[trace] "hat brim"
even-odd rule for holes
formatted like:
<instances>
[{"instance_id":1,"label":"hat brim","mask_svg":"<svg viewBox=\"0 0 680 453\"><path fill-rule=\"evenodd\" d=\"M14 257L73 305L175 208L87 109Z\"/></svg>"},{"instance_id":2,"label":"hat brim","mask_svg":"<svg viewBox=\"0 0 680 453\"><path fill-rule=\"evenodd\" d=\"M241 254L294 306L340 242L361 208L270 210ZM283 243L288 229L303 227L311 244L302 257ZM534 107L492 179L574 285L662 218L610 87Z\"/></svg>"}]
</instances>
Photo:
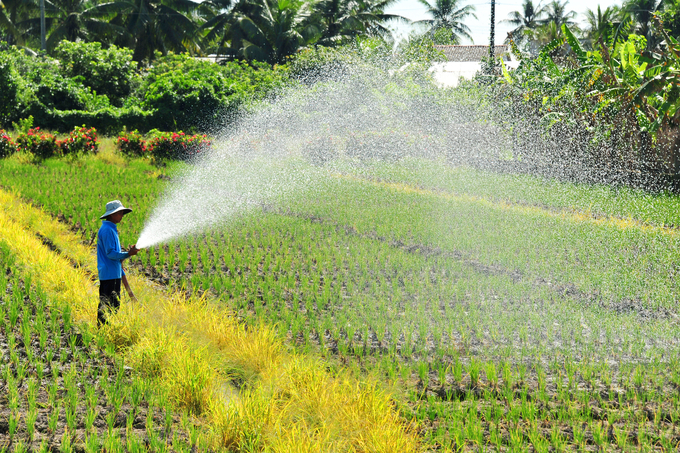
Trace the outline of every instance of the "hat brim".
<instances>
[{"instance_id":1,"label":"hat brim","mask_svg":"<svg viewBox=\"0 0 680 453\"><path fill-rule=\"evenodd\" d=\"M117 212L123 211L123 214L127 214L133 211L131 209L123 207L120 207L110 212L108 211L103 215L99 218L102 219L104 219L109 216Z\"/></svg>"}]
</instances>

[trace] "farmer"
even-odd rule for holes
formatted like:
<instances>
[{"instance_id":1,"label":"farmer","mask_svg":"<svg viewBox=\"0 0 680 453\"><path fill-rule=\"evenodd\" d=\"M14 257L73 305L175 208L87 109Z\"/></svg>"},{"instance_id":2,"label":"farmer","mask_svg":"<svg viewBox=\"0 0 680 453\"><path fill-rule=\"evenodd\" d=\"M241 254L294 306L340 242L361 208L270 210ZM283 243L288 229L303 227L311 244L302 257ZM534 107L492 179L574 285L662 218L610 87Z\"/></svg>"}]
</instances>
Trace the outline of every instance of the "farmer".
<instances>
[{"instance_id":1,"label":"farmer","mask_svg":"<svg viewBox=\"0 0 680 453\"><path fill-rule=\"evenodd\" d=\"M118 235L117 225L127 213L132 212L130 208L125 208L119 200L115 200L106 203L106 212L100 218L104 220L98 232L97 251L98 271L100 283L99 294L100 298L97 315L98 326L107 323L106 317L108 310L116 312L120 305L120 299L121 281L125 287L131 299L135 301L135 297L127 281L122 265L122 261L129 257L136 255L139 251L135 245L130 246L127 252L122 251Z\"/></svg>"}]
</instances>

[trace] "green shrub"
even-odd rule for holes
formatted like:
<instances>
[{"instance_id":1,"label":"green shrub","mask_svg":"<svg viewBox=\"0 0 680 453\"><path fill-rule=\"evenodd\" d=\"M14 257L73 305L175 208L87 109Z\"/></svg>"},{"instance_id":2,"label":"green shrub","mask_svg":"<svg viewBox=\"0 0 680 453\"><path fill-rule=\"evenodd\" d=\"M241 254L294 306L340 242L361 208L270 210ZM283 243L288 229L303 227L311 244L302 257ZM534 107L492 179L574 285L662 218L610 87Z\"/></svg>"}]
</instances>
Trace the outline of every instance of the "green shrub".
<instances>
[{"instance_id":1,"label":"green shrub","mask_svg":"<svg viewBox=\"0 0 680 453\"><path fill-rule=\"evenodd\" d=\"M162 130L194 130L207 131L225 122L226 115L240 108L244 103L264 98L273 90L287 83L287 71L282 68L272 69L269 65L257 63L253 66L238 62L231 62L221 65L199 60L183 55L170 55L155 62L140 90L143 95L142 108L155 111L155 126Z\"/></svg>"},{"instance_id":2,"label":"green shrub","mask_svg":"<svg viewBox=\"0 0 680 453\"><path fill-rule=\"evenodd\" d=\"M148 150L146 142L141 134L136 130L131 132L123 131L116 140L116 149L122 154L127 157L141 157L146 155Z\"/></svg>"},{"instance_id":3,"label":"green shrub","mask_svg":"<svg viewBox=\"0 0 680 453\"><path fill-rule=\"evenodd\" d=\"M78 155L97 154L99 147L99 142L96 129L83 126L75 128L65 140L56 141L62 155Z\"/></svg>"},{"instance_id":4,"label":"green shrub","mask_svg":"<svg viewBox=\"0 0 680 453\"><path fill-rule=\"evenodd\" d=\"M5 57L4 52L0 53L0 126L7 125L16 117L19 102L18 98L20 85L19 76L10 59Z\"/></svg>"},{"instance_id":5,"label":"green shrub","mask_svg":"<svg viewBox=\"0 0 680 453\"><path fill-rule=\"evenodd\" d=\"M82 83L91 89L99 95L107 96L111 104L118 107L122 106L126 97L130 95L135 87L140 84L140 77L135 64L132 59L133 53L131 49L115 47L115 45L103 50L100 42L79 42L61 41L55 51L55 55L60 61L60 72L66 78L82 77Z\"/></svg>"},{"instance_id":6,"label":"green shrub","mask_svg":"<svg viewBox=\"0 0 680 453\"><path fill-rule=\"evenodd\" d=\"M0 158L8 157L13 154L17 151L17 145L12 139L6 132L6 131L0 128Z\"/></svg>"},{"instance_id":7,"label":"green shrub","mask_svg":"<svg viewBox=\"0 0 680 453\"><path fill-rule=\"evenodd\" d=\"M210 148L211 142L207 139L206 135L188 135L183 132L168 132L152 131L151 135L152 137L147 144L147 148L156 163L165 160L189 160L194 157Z\"/></svg>"},{"instance_id":8,"label":"green shrub","mask_svg":"<svg viewBox=\"0 0 680 453\"><path fill-rule=\"evenodd\" d=\"M18 151L30 153L38 159L41 160L54 156L60 155L60 149L57 143L56 137L51 133L41 131L39 127L29 129L27 133L21 133L17 138L17 147Z\"/></svg>"},{"instance_id":9,"label":"green shrub","mask_svg":"<svg viewBox=\"0 0 680 453\"><path fill-rule=\"evenodd\" d=\"M94 111L74 110L43 110L35 114L37 124L49 125L50 129L61 132L67 132L79 125L86 124L97 129L99 133L107 135L116 135L125 128L147 131L154 122L153 112L143 110L138 107L121 108L110 107Z\"/></svg>"}]
</instances>

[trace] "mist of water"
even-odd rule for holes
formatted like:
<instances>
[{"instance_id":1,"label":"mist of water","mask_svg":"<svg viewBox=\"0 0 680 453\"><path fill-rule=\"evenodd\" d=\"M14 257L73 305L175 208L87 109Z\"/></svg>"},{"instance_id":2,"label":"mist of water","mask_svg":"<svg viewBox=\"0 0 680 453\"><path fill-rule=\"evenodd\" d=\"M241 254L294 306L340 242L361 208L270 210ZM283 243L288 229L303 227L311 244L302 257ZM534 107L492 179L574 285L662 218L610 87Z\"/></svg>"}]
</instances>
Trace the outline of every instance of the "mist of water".
<instances>
[{"instance_id":1,"label":"mist of water","mask_svg":"<svg viewBox=\"0 0 680 453\"><path fill-rule=\"evenodd\" d=\"M286 198L310 189L340 162L351 165L359 170L366 161L397 161L407 156L443 160L452 165L466 165L488 170L530 173L583 182L615 182L634 172L611 165L612 160L603 160L601 156L618 152L616 138L598 143L596 155L588 140L568 129L555 125L547 135L545 128L515 105L502 107L483 87L439 88L425 69L411 66L397 70L388 64L334 67L326 72L317 71L315 80L304 79L300 84L231 123L217 136L215 149L192 164L186 172L175 179L149 219L137 243L138 247L144 248L201 231L208 227L227 221L263 204L284 203Z\"/></svg>"},{"instance_id":2,"label":"mist of water","mask_svg":"<svg viewBox=\"0 0 680 453\"><path fill-rule=\"evenodd\" d=\"M217 135L215 149L193 162L184 173L176 177L147 222L137 242L138 248L146 248L175 238L197 233L208 227L227 221L259 206L285 202L286 198L310 189L331 170L334 162L341 160L355 164L374 159L394 161L407 155L434 156L440 154L454 133L459 147L493 154L499 141L479 132L490 130L476 121L472 108L461 103L444 102L449 94L439 89L427 77L416 83L411 79L384 69L375 68L373 72L364 69L345 73L331 81L300 85L240 119L229 129ZM462 126L467 124L466 130L444 126L453 123Z\"/></svg>"}]
</instances>

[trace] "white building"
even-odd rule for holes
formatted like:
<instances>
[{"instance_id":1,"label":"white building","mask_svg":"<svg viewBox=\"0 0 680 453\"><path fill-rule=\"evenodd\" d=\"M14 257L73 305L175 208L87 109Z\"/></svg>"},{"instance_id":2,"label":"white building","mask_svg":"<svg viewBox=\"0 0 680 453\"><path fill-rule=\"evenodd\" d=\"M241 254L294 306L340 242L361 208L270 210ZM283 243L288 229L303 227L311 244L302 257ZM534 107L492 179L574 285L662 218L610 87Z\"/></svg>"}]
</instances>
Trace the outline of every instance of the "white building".
<instances>
[{"instance_id":1,"label":"white building","mask_svg":"<svg viewBox=\"0 0 680 453\"><path fill-rule=\"evenodd\" d=\"M443 86L454 86L458 85L460 78L471 79L481 70L482 58L489 56L489 47L482 45L436 45L435 48L443 53L448 58L446 62L435 63L431 69L436 80ZM509 46L505 45L496 45L494 48L494 55L503 59L505 66L509 69L516 69L520 62L511 54Z\"/></svg>"}]
</instances>

